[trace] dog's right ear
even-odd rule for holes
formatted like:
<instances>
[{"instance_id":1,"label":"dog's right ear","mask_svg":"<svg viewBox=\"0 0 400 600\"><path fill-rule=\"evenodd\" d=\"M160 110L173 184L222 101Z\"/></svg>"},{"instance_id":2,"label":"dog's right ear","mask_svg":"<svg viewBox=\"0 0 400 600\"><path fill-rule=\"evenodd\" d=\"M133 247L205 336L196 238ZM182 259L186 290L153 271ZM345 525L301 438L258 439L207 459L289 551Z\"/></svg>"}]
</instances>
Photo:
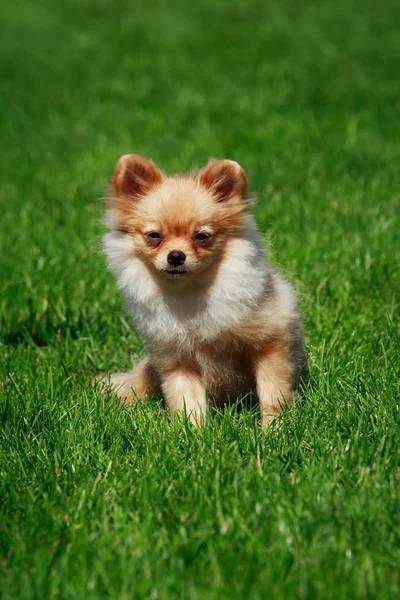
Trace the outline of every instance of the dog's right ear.
<instances>
[{"instance_id":1,"label":"dog's right ear","mask_svg":"<svg viewBox=\"0 0 400 600\"><path fill-rule=\"evenodd\" d=\"M117 197L122 198L136 200L150 191L152 187L162 182L162 173L153 162L137 154L126 154L119 159L116 165L112 179L112 186Z\"/></svg>"},{"instance_id":2,"label":"dog's right ear","mask_svg":"<svg viewBox=\"0 0 400 600\"><path fill-rule=\"evenodd\" d=\"M248 182L246 175L243 169L237 162L230 160L221 160L211 159L205 168L200 173L199 179L201 184L207 189L211 191L217 202L225 202L235 198L244 201Z\"/></svg>"}]
</instances>

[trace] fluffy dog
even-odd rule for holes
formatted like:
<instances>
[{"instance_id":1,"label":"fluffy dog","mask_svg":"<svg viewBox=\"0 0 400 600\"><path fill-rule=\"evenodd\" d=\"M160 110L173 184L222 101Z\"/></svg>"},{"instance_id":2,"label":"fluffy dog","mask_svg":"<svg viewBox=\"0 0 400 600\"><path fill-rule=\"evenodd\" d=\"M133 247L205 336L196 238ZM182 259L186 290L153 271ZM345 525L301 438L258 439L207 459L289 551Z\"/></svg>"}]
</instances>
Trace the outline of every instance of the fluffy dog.
<instances>
[{"instance_id":1,"label":"fluffy dog","mask_svg":"<svg viewBox=\"0 0 400 600\"><path fill-rule=\"evenodd\" d=\"M230 160L211 160L201 172L168 176L152 162L138 155L130 154L119 158L112 180L106 221L110 231L104 238L104 247L110 269L115 273L136 327L143 334L147 354L130 372L110 375L109 382L120 397L130 400L162 395L171 412L186 412L191 421L198 424L204 421L208 405L225 403L251 391L257 396L264 425L287 404L291 403L300 379L306 368L302 329L294 294L290 284L269 267L249 206L246 174L239 164Z\"/></svg>"}]
</instances>

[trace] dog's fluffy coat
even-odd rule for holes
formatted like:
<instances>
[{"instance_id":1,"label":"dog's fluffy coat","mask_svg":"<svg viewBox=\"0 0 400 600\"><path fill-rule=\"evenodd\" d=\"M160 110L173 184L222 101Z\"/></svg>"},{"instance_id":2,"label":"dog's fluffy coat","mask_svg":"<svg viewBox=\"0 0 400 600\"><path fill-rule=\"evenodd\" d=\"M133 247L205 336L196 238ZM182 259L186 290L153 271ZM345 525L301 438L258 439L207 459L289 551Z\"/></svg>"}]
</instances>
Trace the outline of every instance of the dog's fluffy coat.
<instances>
[{"instance_id":1,"label":"dog's fluffy coat","mask_svg":"<svg viewBox=\"0 0 400 600\"><path fill-rule=\"evenodd\" d=\"M192 421L198 423L204 420L207 403L223 403L251 390L257 394L264 424L286 404L291 402L306 365L301 325L292 287L268 266L246 195L247 179L243 169L233 161L213 160L199 173L167 177L151 162L137 155L125 155L117 163L111 185L107 223L111 231L103 239L110 269L116 274L135 324L144 337L147 355L131 372L111 375L109 381L121 397L128 399L162 395L171 411L186 412ZM184 264L171 265L171 252L184 257Z\"/></svg>"}]
</instances>

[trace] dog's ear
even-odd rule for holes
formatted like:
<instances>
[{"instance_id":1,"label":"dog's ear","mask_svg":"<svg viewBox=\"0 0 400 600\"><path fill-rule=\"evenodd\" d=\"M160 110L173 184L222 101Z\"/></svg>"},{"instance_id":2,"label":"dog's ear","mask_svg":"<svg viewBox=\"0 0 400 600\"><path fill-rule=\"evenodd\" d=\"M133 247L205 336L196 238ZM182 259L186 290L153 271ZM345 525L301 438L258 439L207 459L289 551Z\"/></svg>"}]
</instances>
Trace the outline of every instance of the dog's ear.
<instances>
[{"instance_id":1,"label":"dog's ear","mask_svg":"<svg viewBox=\"0 0 400 600\"><path fill-rule=\"evenodd\" d=\"M160 183L162 179L162 173L153 162L137 154L126 154L119 159L116 165L112 179L112 185L117 196L120 197L127 197L136 199L148 193L153 186Z\"/></svg>"},{"instance_id":2,"label":"dog's ear","mask_svg":"<svg viewBox=\"0 0 400 600\"><path fill-rule=\"evenodd\" d=\"M244 199L248 184L246 175L243 169L237 162L229 160L218 160L212 159L200 173L199 179L201 184L209 190L210 190L218 202L224 202L233 198Z\"/></svg>"}]
</instances>

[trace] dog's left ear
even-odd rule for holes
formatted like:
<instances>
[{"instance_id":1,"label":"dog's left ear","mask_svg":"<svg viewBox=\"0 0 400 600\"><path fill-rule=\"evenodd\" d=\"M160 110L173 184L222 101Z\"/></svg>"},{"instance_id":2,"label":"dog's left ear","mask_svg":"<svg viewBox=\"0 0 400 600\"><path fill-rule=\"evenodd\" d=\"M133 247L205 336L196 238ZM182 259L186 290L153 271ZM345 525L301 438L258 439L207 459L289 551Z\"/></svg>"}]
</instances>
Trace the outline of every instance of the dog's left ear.
<instances>
[{"instance_id":1,"label":"dog's left ear","mask_svg":"<svg viewBox=\"0 0 400 600\"><path fill-rule=\"evenodd\" d=\"M161 182L162 178L161 172L152 161L136 154L126 154L119 159L116 165L112 181L112 185L117 196L130 198L132 201L138 199L148 193L152 187Z\"/></svg>"},{"instance_id":2,"label":"dog's left ear","mask_svg":"<svg viewBox=\"0 0 400 600\"><path fill-rule=\"evenodd\" d=\"M212 159L205 168L200 173L199 180L202 185L212 192L218 202L224 202L233 198L244 199L246 192L248 183L246 175L243 169L237 162L229 160L218 160Z\"/></svg>"}]
</instances>

